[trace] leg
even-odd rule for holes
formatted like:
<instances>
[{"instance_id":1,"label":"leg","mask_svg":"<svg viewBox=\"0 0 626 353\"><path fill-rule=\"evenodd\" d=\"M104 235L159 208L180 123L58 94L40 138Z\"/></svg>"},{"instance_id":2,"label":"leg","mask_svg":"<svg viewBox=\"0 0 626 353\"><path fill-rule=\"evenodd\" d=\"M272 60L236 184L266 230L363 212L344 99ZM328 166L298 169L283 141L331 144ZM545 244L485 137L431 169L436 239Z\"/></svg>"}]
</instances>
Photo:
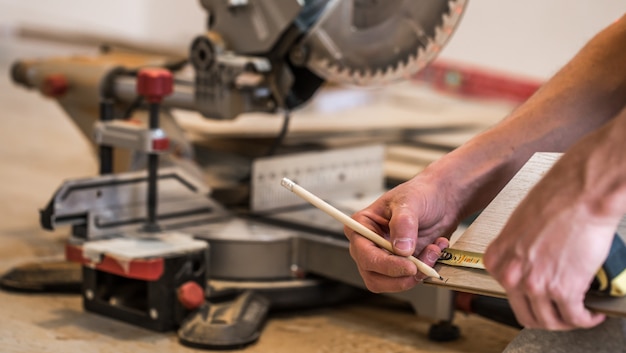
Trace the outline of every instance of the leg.
<instances>
[{"instance_id":1,"label":"leg","mask_svg":"<svg viewBox=\"0 0 626 353\"><path fill-rule=\"evenodd\" d=\"M551 331L527 329L523 329L520 333L505 349L504 353L530 353L551 352L556 353L565 352L569 353L586 352L605 353L626 352L626 319L608 318L605 322L598 326L591 329L584 330L564 331Z\"/></svg>"}]
</instances>

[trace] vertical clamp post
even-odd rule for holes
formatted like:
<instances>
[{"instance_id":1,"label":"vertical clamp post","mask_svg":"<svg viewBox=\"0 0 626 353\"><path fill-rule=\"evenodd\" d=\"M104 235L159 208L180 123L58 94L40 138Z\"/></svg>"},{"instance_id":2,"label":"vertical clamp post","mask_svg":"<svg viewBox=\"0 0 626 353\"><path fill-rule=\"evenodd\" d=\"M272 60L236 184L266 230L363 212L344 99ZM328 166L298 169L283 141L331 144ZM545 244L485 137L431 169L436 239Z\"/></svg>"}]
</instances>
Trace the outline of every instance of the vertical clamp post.
<instances>
[{"instance_id":1,"label":"vertical clamp post","mask_svg":"<svg viewBox=\"0 0 626 353\"><path fill-rule=\"evenodd\" d=\"M173 90L173 76L171 72L165 69L159 68L145 68L138 71L136 89L138 94L142 96L149 103L149 128L153 134L160 131L159 125L160 105L165 96L170 95ZM148 179L147 202L147 219L144 230L150 232L156 232L160 231L160 227L157 223L157 210L158 190L157 185L159 161L159 156L157 152L153 151L148 154ZM168 148L168 144L163 142L168 139L157 139L153 140L153 150L160 150ZM159 144L155 147L154 144Z\"/></svg>"}]
</instances>

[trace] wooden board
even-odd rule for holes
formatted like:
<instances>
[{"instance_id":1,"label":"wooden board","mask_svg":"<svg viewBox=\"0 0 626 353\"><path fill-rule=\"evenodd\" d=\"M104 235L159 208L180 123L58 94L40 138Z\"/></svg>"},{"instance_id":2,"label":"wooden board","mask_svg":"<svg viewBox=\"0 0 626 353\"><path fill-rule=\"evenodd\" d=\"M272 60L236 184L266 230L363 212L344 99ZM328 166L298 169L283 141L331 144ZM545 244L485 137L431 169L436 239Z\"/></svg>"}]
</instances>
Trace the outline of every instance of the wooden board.
<instances>
[{"instance_id":1,"label":"wooden board","mask_svg":"<svg viewBox=\"0 0 626 353\"><path fill-rule=\"evenodd\" d=\"M533 156L466 230L450 247L455 249L480 253L484 253L489 243L498 235L513 211L530 190L545 174L558 159L562 155L558 153L538 153ZM489 275L486 271L439 264L435 266L440 274L447 281L427 280L426 283L445 287L455 290L498 297L506 297L506 293L499 283ZM626 316L626 297L607 297L589 294L585 303L590 309L614 316ZM617 229L619 234L626 234L626 222L624 218Z\"/></svg>"}]
</instances>

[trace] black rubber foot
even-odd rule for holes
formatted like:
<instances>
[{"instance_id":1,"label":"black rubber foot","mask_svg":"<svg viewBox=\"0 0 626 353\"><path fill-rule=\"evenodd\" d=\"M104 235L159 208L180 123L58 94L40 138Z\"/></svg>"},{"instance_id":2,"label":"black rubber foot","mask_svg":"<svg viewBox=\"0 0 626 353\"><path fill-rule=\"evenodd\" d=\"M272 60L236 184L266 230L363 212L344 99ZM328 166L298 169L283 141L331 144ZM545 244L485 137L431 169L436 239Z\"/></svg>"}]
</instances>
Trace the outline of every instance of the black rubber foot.
<instances>
[{"instance_id":1,"label":"black rubber foot","mask_svg":"<svg viewBox=\"0 0 626 353\"><path fill-rule=\"evenodd\" d=\"M460 336L460 331L459 327L447 321L444 321L439 323L432 325L430 329L428 334L428 338L432 341L439 342L447 342L457 340Z\"/></svg>"},{"instance_id":2,"label":"black rubber foot","mask_svg":"<svg viewBox=\"0 0 626 353\"><path fill-rule=\"evenodd\" d=\"M212 302L208 301L194 313L184 320L178 332L179 340L183 345L195 348L219 350L242 348L256 341L260 336L269 308L269 301L264 297L252 291L245 291L232 297L223 298L219 301Z\"/></svg>"},{"instance_id":3,"label":"black rubber foot","mask_svg":"<svg viewBox=\"0 0 626 353\"><path fill-rule=\"evenodd\" d=\"M59 261L53 261L26 263L13 268L8 272L4 274L0 277L0 288L5 290L36 293L64 293L79 294L81 290L82 276L82 270L81 265L77 263L61 260Z\"/></svg>"}]
</instances>

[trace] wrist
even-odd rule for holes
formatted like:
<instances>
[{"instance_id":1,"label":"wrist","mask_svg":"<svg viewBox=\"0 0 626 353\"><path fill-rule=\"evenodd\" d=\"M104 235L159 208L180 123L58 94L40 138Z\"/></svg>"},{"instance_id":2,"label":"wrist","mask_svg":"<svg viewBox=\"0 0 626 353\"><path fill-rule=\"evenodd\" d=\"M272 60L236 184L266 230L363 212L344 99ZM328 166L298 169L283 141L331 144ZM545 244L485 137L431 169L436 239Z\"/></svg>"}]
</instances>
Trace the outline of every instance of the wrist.
<instances>
[{"instance_id":1,"label":"wrist","mask_svg":"<svg viewBox=\"0 0 626 353\"><path fill-rule=\"evenodd\" d=\"M457 224L480 208L477 196L482 188L477 186L483 181L480 179L487 178L485 168L468 165L467 160L460 155L456 155L455 151L430 165L416 177L416 182L426 185L430 185L436 193L438 198L444 201L446 208L446 212Z\"/></svg>"},{"instance_id":2,"label":"wrist","mask_svg":"<svg viewBox=\"0 0 626 353\"><path fill-rule=\"evenodd\" d=\"M488 131L428 166L419 176L423 180L435 186L450 207L450 212L454 212L460 221L485 207L505 185L519 167L516 163L514 155L496 131Z\"/></svg>"}]
</instances>

